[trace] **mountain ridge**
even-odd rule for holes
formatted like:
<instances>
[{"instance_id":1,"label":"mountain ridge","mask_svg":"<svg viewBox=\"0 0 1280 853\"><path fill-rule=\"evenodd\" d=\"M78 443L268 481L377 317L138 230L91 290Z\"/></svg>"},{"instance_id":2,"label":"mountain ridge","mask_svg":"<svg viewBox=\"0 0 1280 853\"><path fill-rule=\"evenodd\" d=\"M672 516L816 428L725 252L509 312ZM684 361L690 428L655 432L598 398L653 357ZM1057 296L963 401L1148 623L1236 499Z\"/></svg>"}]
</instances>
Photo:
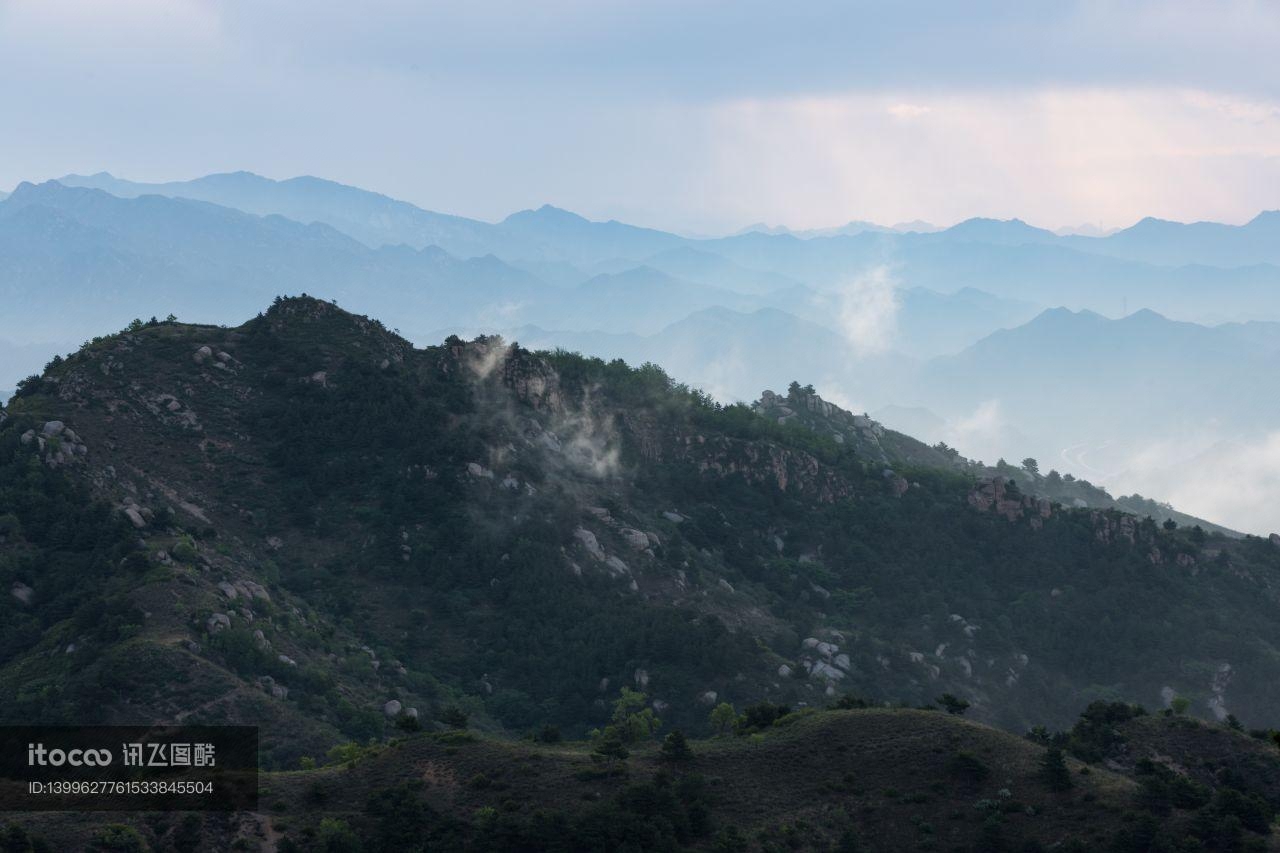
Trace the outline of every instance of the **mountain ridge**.
<instances>
[{"instance_id":1,"label":"mountain ridge","mask_svg":"<svg viewBox=\"0 0 1280 853\"><path fill-rule=\"evenodd\" d=\"M6 465L34 466L49 483L79 484L102 503L68 503L66 519L93 512L132 567L115 580L122 622L93 617L105 595L74 575L48 576L40 520L19 477L6 477L18 524L0 550L1 580L23 594L9 597L0 683L60 684L53 692L14 691L0 713L55 720L64 714L261 721L277 763L343 736L363 739L384 732L390 700L428 716L461 702L488 728L524 731L548 721L578 732L589 726L604 684L644 683L665 719L695 731L712 700L821 703L842 690L867 691L917 703L948 690L968 697L978 718L1013 726L1065 722L1098 685L1155 705L1164 686L1193 698L1198 714L1232 711L1261 721L1276 704L1262 613L1280 593L1280 547L1254 537L1236 541L1104 509L1076 510L1027 494L1008 478L977 476L943 450L854 420L843 440L739 406L721 407L648 365L637 368L561 353L533 353L495 339L451 340L421 351L375 322L311 298L290 298L237 328L146 322L93 343L19 389L0 426ZM1088 648L1060 646L1105 612L1114 628ZM146 659L115 699L97 692L98 678ZM1146 634L1153 608L1187 628L1155 640ZM829 412L824 402L800 388L787 394L791 411ZM1198 675L1226 662L1236 675L1228 687ZM41 670L49 652L65 647L66 672ZM190 694L172 693L165 683L193 678ZM993 565L991 548L1019 555ZM1228 628L1213 621L1225 607L1233 612Z\"/></svg>"}]
</instances>

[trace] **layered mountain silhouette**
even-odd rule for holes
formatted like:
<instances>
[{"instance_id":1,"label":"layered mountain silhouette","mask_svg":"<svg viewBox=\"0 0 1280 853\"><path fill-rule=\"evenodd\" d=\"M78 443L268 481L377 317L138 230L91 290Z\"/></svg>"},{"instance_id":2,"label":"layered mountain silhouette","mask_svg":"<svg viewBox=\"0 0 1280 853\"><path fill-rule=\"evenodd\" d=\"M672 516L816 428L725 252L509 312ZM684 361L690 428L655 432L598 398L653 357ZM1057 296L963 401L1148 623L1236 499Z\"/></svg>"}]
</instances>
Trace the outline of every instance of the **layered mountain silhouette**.
<instances>
[{"instance_id":1,"label":"layered mountain silhouette","mask_svg":"<svg viewBox=\"0 0 1280 853\"><path fill-rule=\"evenodd\" d=\"M847 227L814 233L761 228L727 238L697 239L616 222L596 222L550 206L518 212L495 224L434 212L386 196L310 176L277 181L242 171L165 184L134 183L104 173L20 186L0 203L0 292L13 309L0 319L0 337L17 347L0 369L0 395L73 342L157 313L233 322L281 292L307 292L392 319L405 334L424 342L449 331L528 333L543 344L654 361L728 399L747 399L794 374L821 378L846 404L872 410L894 405L928 410L946 426L937 437L967 445L970 453L1052 456L1069 447L1117 439L1106 460L1093 454L1091 476L1124 472L1135 441L1187 442L1190 456L1218 441L1257 439L1274 412L1238 377L1272 369L1269 322L1280 319L1280 268L1273 263L1277 214L1265 212L1244 226L1147 220L1105 237L1060 236L1018 220L972 219L946 229ZM994 411L1001 425L994 440L980 437ZM1066 306L1077 319L1054 313L1026 323L1050 306ZM1062 392L1045 398L1043 382L1058 376ZM1156 311L1160 318L1116 320L1140 309Z\"/></svg>"}]
</instances>

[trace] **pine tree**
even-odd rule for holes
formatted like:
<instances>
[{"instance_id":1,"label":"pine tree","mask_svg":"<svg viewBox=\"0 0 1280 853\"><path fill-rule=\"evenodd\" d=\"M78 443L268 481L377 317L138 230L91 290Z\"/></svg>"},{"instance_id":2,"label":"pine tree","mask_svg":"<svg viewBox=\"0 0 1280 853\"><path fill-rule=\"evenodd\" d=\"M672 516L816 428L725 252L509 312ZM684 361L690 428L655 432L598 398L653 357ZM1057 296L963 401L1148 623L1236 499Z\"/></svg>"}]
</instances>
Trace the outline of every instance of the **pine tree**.
<instances>
[{"instance_id":1,"label":"pine tree","mask_svg":"<svg viewBox=\"0 0 1280 853\"><path fill-rule=\"evenodd\" d=\"M693 753L682 730L676 729L671 732L664 738L661 750L662 755L665 759L673 761L686 761L693 758Z\"/></svg>"},{"instance_id":2,"label":"pine tree","mask_svg":"<svg viewBox=\"0 0 1280 853\"><path fill-rule=\"evenodd\" d=\"M1049 747L1040 760L1040 777L1050 790L1059 792L1069 790L1074 786L1061 749L1057 747Z\"/></svg>"}]
</instances>

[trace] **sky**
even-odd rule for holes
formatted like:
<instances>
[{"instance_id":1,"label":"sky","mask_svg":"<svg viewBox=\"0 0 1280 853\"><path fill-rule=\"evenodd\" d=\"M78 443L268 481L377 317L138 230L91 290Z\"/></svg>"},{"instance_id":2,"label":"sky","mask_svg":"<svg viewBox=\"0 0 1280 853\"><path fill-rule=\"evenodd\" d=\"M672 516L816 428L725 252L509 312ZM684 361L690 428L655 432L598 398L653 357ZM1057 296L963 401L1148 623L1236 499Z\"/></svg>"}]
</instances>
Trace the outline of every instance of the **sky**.
<instances>
[{"instance_id":1,"label":"sky","mask_svg":"<svg viewBox=\"0 0 1280 853\"><path fill-rule=\"evenodd\" d=\"M859 219L891 223L919 218L945 225L971 216L1018 217L1043 226L1125 226L1144 216L1239 223L1280 204L1280 5L1267 2L821 2L548 0L544 2L211 2L188 0L0 0L0 189L27 180L103 170L134 180L159 182L242 168L277 178L312 174L372 189L434 209L491 220L547 202L583 213L700 234L724 233L758 221L812 229Z\"/></svg>"}]
</instances>

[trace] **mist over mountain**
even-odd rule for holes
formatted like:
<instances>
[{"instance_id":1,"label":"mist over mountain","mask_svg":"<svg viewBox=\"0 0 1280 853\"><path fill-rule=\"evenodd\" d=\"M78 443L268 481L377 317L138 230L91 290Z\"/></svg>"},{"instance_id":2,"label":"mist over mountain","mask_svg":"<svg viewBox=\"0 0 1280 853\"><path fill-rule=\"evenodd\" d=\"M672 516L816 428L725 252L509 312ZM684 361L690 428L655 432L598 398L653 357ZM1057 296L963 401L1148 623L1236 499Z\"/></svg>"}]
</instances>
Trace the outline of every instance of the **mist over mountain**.
<instances>
[{"instance_id":1,"label":"mist over mountain","mask_svg":"<svg viewBox=\"0 0 1280 853\"><path fill-rule=\"evenodd\" d=\"M801 375L818 381L832 398L861 412L895 406L932 413L921 425L928 433L982 459L1031 455L1124 491L1170 492L1171 474L1194 459L1221 459L1226 446L1247 459L1267 442L1276 408L1251 390L1249 377L1275 369L1273 322L1280 318L1280 271L1269 254L1276 216L1263 213L1245 226L1147 221L1105 237L1061 236L1018 220L971 219L946 229L857 227L825 233L753 230L730 238L695 239L618 222L596 222L550 206L518 212L495 224L437 213L375 193L310 177L276 181L242 172L166 184L138 184L102 174L20 186L0 206L0 291L16 310L0 321L0 337L12 341L0 387L9 387L76 341L151 315L201 316L229 322L282 292L312 292L354 309L394 317L404 333L423 343L450 331L497 333L599 355L656 363L728 400L746 400ZM1263 473L1248 504L1224 499L1195 504L1200 513L1261 531L1280 522ZM1195 464L1196 495L1212 494L1208 462Z\"/></svg>"}]
</instances>

